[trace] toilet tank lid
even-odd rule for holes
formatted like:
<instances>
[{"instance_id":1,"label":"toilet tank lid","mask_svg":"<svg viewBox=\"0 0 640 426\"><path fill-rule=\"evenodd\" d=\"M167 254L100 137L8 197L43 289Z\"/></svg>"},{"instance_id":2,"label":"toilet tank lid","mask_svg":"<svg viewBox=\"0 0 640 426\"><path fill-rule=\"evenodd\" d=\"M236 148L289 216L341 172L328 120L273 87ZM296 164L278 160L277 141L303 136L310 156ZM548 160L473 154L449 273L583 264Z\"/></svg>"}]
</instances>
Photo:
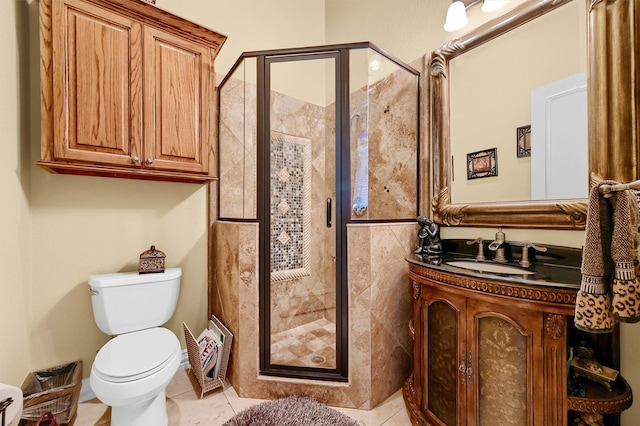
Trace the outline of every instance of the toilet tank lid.
<instances>
[{"instance_id":1,"label":"toilet tank lid","mask_svg":"<svg viewBox=\"0 0 640 426\"><path fill-rule=\"evenodd\" d=\"M92 275L89 280L90 287L95 288L100 288L130 284L141 284L173 280L179 278L182 274L181 268L178 267L174 268L167 268L163 273L154 273L140 274L137 272L127 272Z\"/></svg>"}]
</instances>

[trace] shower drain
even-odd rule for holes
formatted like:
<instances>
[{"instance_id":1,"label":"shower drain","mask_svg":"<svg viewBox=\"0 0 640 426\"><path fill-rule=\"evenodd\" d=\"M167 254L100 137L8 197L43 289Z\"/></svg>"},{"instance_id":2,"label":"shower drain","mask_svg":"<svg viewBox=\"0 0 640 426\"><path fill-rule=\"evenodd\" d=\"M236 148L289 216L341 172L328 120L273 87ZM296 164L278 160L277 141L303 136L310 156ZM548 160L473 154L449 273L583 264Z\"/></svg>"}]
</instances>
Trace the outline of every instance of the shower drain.
<instances>
[{"instance_id":1,"label":"shower drain","mask_svg":"<svg viewBox=\"0 0 640 426\"><path fill-rule=\"evenodd\" d=\"M313 364L321 364L325 363L326 359L324 356L320 355L314 355L311 360Z\"/></svg>"}]
</instances>

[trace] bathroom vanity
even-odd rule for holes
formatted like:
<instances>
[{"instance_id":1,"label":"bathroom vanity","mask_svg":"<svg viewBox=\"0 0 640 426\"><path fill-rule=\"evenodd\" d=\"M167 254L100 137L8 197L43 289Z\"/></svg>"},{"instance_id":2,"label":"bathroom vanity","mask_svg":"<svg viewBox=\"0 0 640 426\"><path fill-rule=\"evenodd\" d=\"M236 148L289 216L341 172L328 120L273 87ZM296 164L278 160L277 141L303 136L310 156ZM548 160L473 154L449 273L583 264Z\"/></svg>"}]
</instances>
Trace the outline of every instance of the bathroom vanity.
<instances>
[{"instance_id":1,"label":"bathroom vanity","mask_svg":"<svg viewBox=\"0 0 640 426\"><path fill-rule=\"evenodd\" d=\"M620 375L610 390L586 380L581 382L586 392L585 397L567 396L568 348L575 346L588 346L594 349L603 365L619 368L619 344L617 332L597 335L578 331L572 326L576 294L580 284L579 250L551 247L546 253L538 254L530 266L525 268L514 262L498 265L511 268L486 273L486 265L496 265L490 261L479 261L468 249L464 241L444 241L449 248L442 257L430 263L412 258L407 259L413 287L414 311L409 330L415 342L413 373L406 382L403 391L406 406L413 424L464 425L493 424L492 419L503 419L506 424L529 425L567 425L571 416L580 411L603 414L606 424L619 424L619 412L631 406L632 398L630 387Z\"/></svg>"},{"instance_id":2,"label":"bathroom vanity","mask_svg":"<svg viewBox=\"0 0 640 426\"><path fill-rule=\"evenodd\" d=\"M408 330L415 340L413 373L405 383L403 395L413 424L459 425L494 424L498 418L503 424L534 425L567 425L579 413L602 414L604 425L620 425L620 412L632 405L631 389L620 374L610 389L584 381L584 398L573 388L569 397L568 390L574 367L569 367L570 348L591 347L602 365L619 370L619 330L603 334L582 333L573 326L574 305L580 281L579 262L559 263L532 260L531 268L513 263L513 258L502 265L484 261L457 252L457 266L448 264L446 258L430 263L407 258L413 287L414 314ZM478 47L492 40L501 40L542 17L578 4L574 1L525 1L508 12L445 44L431 53L427 60L429 94L425 132L429 142L431 189L422 211L429 211L434 222L441 226L490 227L566 230L585 229L587 199L522 200L518 195L513 201L489 199L461 201L453 186L453 168L457 129L468 127L476 135L482 133L469 122L451 120L451 88L459 90L449 67L455 58L479 52ZM637 157L637 143L622 143L616 141L633 141L637 125L624 108L636 113L637 95L627 86L636 81L636 70L626 64L637 63L637 51L630 47L637 36L637 2L613 0L583 2L587 16L588 102L588 156L590 185L602 180L633 181L638 179L638 171L628 159ZM488 195L500 194L502 190L487 191L475 181L468 187L477 194ZM469 152L468 139L461 138L465 152ZM564 52L554 41L549 50ZM473 81L483 81L473 67ZM499 57L503 61L513 60L512 55ZM474 114L474 122L486 122ZM504 116L487 109L502 120ZM511 108L515 103L501 102ZM493 135L483 141L498 139Z\"/></svg>"}]
</instances>

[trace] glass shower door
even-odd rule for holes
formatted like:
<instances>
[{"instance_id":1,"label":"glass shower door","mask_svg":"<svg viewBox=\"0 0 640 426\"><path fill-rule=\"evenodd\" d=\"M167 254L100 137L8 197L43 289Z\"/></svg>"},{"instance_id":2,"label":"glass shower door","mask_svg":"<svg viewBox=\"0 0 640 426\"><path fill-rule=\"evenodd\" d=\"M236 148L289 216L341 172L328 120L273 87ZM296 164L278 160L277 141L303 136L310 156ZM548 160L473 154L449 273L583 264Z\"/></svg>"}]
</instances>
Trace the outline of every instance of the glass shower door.
<instances>
[{"instance_id":1,"label":"glass shower door","mask_svg":"<svg viewBox=\"0 0 640 426\"><path fill-rule=\"evenodd\" d=\"M338 347L341 318L337 313L338 269L336 262L337 233L342 225L336 212L342 207L336 196L336 128L336 76L338 57L337 52L265 58L265 82L269 87L265 94L266 122L264 140L268 140L268 158L267 162L269 190L265 200L268 204L268 236L270 280L266 294L269 303L263 306L268 318L264 339L269 343L263 346L263 351L268 350L262 370L268 374L270 370L302 371L324 373L335 374L339 366Z\"/></svg>"}]
</instances>

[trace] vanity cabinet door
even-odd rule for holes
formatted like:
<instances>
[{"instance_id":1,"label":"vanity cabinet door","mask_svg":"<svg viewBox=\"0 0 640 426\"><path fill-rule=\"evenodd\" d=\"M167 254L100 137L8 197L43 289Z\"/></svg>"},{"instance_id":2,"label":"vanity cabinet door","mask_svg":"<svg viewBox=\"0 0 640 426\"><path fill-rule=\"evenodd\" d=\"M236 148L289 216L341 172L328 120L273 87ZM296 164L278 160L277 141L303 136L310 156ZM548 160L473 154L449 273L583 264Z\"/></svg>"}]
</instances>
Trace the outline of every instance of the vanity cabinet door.
<instances>
[{"instance_id":1,"label":"vanity cabinet door","mask_svg":"<svg viewBox=\"0 0 640 426\"><path fill-rule=\"evenodd\" d=\"M542 376L534 374L534 365L539 365L540 349L536 352L535 347L541 347L540 337L542 326L540 313L530 312L526 309L493 303L489 303L470 298L467 302L467 315L469 339L470 344L467 368L472 371L467 380L467 399L471 408L468 424L484 426L495 425L498 418L503 424L524 426L542 424L542 413L535 413L534 402L541 399L540 391L543 387Z\"/></svg>"},{"instance_id":2,"label":"vanity cabinet door","mask_svg":"<svg viewBox=\"0 0 640 426\"><path fill-rule=\"evenodd\" d=\"M501 424L519 426L543 425L542 405L544 384L542 374L533 367L542 364L542 314L523 305L494 301L490 298L471 296L430 283L422 287L420 316L421 350L421 371L417 383L421 390L420 409L428 421L438 425L457 426L468 425L493 426L499 418Z\"/></svg>"},{"instance_id":3,"label":"vanity cabinet door","mask_svg":"<svg viewBox=\"0 0 640 426\"><path fill-rule=\"evenodd\" d=\"M441 291L435 287L428 287L423 287L421 313L422 350L421 359L426 360L422 364L422 370L420 379L421 387L421 410L426 416L428 420L440 425L466 425L466 398L465 393L467 377L466 323L465 311L466 299Z\"/></svg>"},{"instance_id":4,"label":"vanity cabinet door","mask_svg":"<svg viewBox=\"0 0 640 426\"><path fill-rule=\"evenodd\" d=\"M53 90L54 144L48 148L53 150L54 159L132 167L140 166L135 160L141 156L141 135L142 67L141 25L128 18L79 0L54 1L52 6Z\"/></svg>"}]
</instances>

